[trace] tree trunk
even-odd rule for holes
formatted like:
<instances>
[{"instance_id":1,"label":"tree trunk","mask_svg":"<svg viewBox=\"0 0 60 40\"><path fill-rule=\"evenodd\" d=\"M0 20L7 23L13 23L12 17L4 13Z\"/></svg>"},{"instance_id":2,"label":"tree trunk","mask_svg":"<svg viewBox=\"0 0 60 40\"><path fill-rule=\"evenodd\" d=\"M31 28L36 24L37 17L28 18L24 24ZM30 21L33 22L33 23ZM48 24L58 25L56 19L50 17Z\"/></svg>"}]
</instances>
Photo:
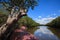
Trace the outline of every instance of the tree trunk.
<instances>
[{"instance_id":1,"label":"tree trunk","mask_svg":"<svg viewBox=\"0 0 60 40\"><path fill-rule=\"evenodd\" d=\"M19 19L20 17L21 19L21 17L26 15L26 13L24 14L25 13L20 11L22 10L18 11L20 12L14 13L14 6L11 12L11 15L8 16L7 22L0 27L0 39L1 40L1 38L4 39L2 38L3 36L8 37L10 35L8 33L12 31L14 27L13 28L14 23L15 25L16 23ZM7 34L8 34L8 35L7 36Z\"/></svg>"}]
</instances>

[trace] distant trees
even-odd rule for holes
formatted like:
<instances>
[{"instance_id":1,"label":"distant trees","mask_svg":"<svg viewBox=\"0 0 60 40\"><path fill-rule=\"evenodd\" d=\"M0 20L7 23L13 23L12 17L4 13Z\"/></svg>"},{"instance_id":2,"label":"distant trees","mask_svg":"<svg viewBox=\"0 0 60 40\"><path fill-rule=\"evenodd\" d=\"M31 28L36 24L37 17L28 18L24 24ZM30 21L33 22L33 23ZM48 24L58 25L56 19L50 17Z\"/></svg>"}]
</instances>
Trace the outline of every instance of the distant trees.
<instances>
[{"instance_id":1,"label":"distant trees","mask_svg":"<svg viewBox=\"0 0 60 40\"><path fill-rule=\"evenodd\" d=\"M28 28L31 28L39 26L40 24L35 22L33 19L27 16L25 16L21 18L18 22L20 24L24 24L28 26Z\"/></svg>"},{"instance_id":2,"label":"distant trees","mask_svg":"<svg viewBox=\"0 0 60 40\"><path fill-rule=\"evenodd\" d=\"M60 28L60 16L58 17L49 23L45 24L48 26L56 28Z\"/></svg>"}]
</instances>

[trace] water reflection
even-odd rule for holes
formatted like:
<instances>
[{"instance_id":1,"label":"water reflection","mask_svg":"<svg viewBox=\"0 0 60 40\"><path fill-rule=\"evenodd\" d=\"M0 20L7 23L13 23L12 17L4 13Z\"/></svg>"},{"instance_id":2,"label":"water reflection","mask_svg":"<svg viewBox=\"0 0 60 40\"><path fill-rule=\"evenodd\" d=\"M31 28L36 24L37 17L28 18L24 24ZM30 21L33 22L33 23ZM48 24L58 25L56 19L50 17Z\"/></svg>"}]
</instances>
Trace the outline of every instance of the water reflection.
<instances>
[{"instance_id":1,"label":"water reflection","mask_svg":"<svg viewBox=\"0 0 60 40\"><path fill-rule=\"evenodd\" d=\"M59 40L59 38L50 31L47 26L42 26L38 27L40 29L37 29L34 33L35 37L36 36L41 40Z\"/></svg>"}]
</instances>

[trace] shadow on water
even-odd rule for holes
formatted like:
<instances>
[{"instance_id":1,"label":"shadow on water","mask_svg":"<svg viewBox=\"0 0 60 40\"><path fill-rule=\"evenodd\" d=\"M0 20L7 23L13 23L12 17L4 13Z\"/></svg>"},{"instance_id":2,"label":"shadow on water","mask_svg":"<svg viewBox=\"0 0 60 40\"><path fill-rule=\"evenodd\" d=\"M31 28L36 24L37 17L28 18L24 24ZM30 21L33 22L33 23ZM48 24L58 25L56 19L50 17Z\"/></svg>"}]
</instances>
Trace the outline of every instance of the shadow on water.
<instances>
[{"instance_id":1,"label":"shadow on water","mask_svg":"<svg viewBox=\"0 0 60 40\"><path fill-rule=\"evenodd\" d=\"M58 32L60 35L60 31L56 31L55 29L50 28L47 26L39 26L38 28L40 29L37 29L34 33L35 37L36 36L41 40L60 40L60 37L58 37Z\"/></svg>"}]
</instances>

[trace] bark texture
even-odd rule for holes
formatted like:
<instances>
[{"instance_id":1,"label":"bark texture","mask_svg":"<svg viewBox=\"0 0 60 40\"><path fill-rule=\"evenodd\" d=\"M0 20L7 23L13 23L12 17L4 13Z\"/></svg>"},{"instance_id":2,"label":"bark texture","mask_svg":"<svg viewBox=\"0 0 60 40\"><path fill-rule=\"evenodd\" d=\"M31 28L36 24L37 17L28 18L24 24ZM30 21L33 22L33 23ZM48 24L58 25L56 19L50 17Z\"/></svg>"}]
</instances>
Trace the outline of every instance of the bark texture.
<instances>
[{"instance_id":1,"label":"bark texture","mask_svg":"<svg viewBox=\"0 0 60 40\"><path fill-rule=\"evenodd\" d=\"M5 24L3 24L0 28L0 40L1 40L2 37L2 39L3 40L3 38L5 38L6 36L6 39L9 35L9 32L10 34L14 27L12 26L17 23L16 22L21 18L21 17L26 16L26 12L25 11L21 9L17 12L14 12L14 8L16 7L13 7L10 15L9 15L7 20ZM3 37L3 36L4 36L5 37Z\"/></svg>"}]
</instances>

